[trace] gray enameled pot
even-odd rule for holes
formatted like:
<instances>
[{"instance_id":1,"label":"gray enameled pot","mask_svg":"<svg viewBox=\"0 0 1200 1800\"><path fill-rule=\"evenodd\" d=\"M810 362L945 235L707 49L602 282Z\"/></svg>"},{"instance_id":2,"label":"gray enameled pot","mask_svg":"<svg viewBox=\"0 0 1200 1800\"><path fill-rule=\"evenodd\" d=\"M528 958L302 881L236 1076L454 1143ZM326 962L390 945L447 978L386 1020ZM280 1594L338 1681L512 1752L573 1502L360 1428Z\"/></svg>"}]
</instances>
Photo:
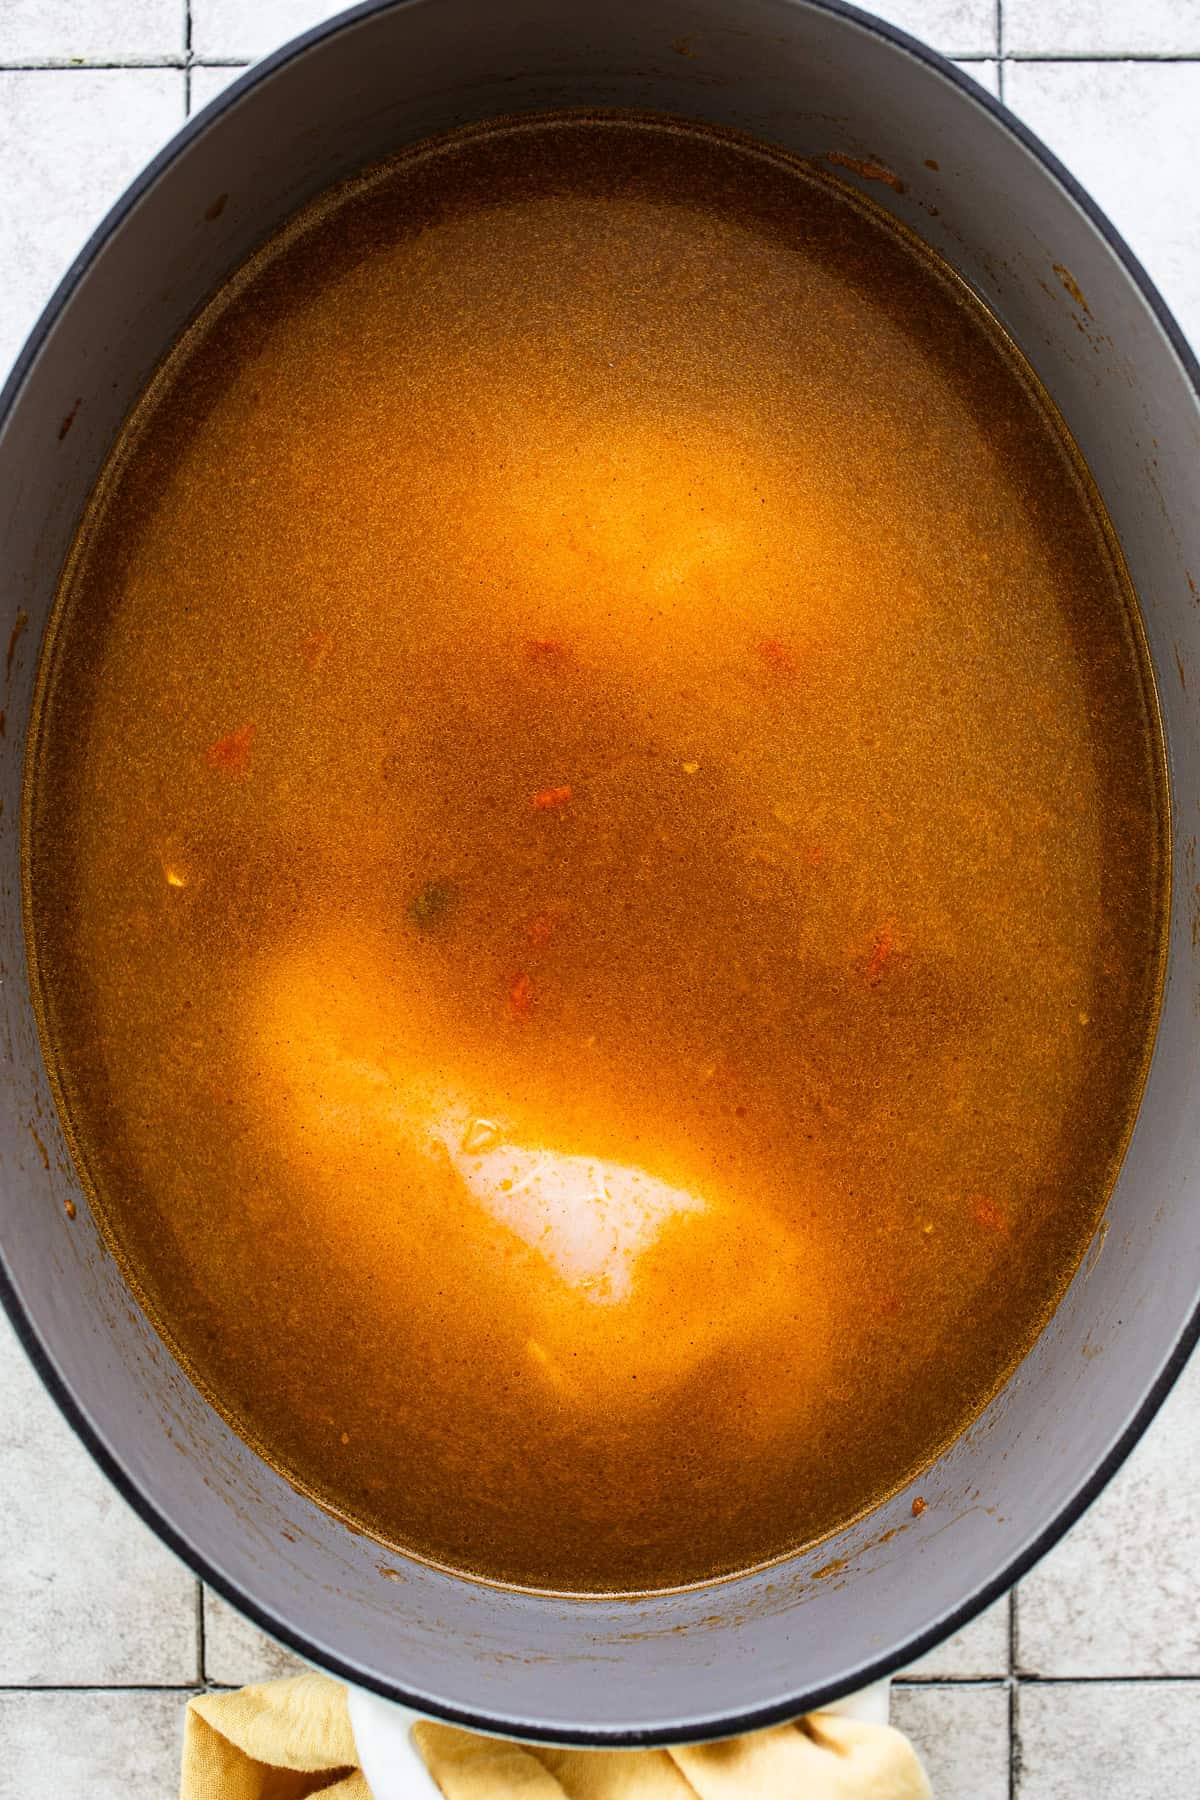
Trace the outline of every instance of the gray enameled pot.
<instances>
[{"instance_id":1,"label":"gray enameled pot","mask_svg":"<svg viewBox=\"0 0 1200 1800\"><path fill-rule=\"evenodd\" d=\"M3 937L0 1210L4 1297L17 1328L62 1409L127 1500L201 1576L274 1635L337 1674L430 1713L518 1735L590 1742L644 1742L726 1734L791 1715L907 1662L999 1594L1073 1521L1119 1464L1160 1403L1196 1338L1200 1261L1200 875L1194 863L1200 793L1200 371L1153 286L1106 220L1055 160L978 86L902 33L823 0L402 0L361 6L256 66L185 127L122 199L74 265L39 323L0 400L0 631L12 636L0 757L0 931ZM1142 599L1168 733L1174 800L1174 908L1164 1010L1146 1097L1105 1226L1043 1338L985 1415L918 1482L929 1509L914 1520L911 1489L816 1551L717 1587L634 1601L576 1601L491 1590L386 1553L297 1494L229 1430L174 1363L128 1293L94 1226L54 1115L29 1001L20 901L19 832L23 750L38 651L65 552L103 458L135 398L185 322L247 253L320 188L407 142L492 115L575 105L649 108L735 127L799 153L880 163L897 184L838 170L925 238L975 287L1024 349L1089 459Z\"/></svg>"}]
</instances>

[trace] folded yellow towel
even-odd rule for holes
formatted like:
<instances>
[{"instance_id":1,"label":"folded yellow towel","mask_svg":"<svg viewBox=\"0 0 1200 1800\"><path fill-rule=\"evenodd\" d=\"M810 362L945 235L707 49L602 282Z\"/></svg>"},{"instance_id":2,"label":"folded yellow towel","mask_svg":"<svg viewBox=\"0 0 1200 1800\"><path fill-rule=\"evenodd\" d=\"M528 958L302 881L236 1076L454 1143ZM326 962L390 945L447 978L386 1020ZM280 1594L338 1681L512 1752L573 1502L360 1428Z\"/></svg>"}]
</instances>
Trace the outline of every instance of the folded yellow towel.
<instances>
[{"instance_id":1,"label":"folded yellow towel","mask_svg":"<svg viewBox=\"0 0 1200 1800\"><path fill-rule=\"evenodd\" d=\"M910 1743L896 1730L830 1714L816 1714L797 1723L728 1742L651 1751L580 1751L521 1746L430 1722L414 1726L413 1739L446 1800L718 1800L926 1800L931 1788ZM303 1800L318 1794L331 1800L372 1800L360 1769L343 1685L315 1673L226 1693L202 1695L188 1703L180 1800Z\"/></svg>"}]
</instances>

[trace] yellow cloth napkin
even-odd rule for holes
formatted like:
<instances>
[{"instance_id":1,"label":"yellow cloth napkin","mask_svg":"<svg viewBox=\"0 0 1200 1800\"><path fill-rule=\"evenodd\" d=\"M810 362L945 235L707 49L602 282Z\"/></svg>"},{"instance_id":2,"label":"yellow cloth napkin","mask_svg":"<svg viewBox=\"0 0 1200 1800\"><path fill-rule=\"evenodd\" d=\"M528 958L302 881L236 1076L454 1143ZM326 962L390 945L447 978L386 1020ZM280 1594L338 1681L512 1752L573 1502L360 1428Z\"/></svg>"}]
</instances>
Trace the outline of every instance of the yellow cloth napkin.
<instances>
[{"instance_id":1,"label":"yellow cloth napkin","mask_svg":"<svg viewBox=\"0 0 1200 1800\"><path fill-rule=\"evenodd\" d=\"M520 1746L427 1721L414 1726L413 1739L446 1800L700 1800L930 1800L930 1788L912 1746L897 1730L829 1714L816 1714L797 1723L723 1743L648 1751L582 1751ZM180 1800L304 1800L317 1793L331 1800L372 1800L360 1769L343 1685L316 1673L192 1699L187 1710Z\"/></svg>"},{"instance_id":2,"label":"yellow cloth napkin","mask_svg":"<svg viewBox=\"0 0 1200 1800\"><path fill-rule=\"evenodd\" d=\"M497 1800L512 1795L524 1800L930 1800L930 1787L911 1744L895 1729L829 1714L816 1714L797 1723L725 1742L648 1751L583 1751L520 1747L432 1723L420 1723L412 1731L419 1750L447 1800Z\"/></svg>"}]
</instances>

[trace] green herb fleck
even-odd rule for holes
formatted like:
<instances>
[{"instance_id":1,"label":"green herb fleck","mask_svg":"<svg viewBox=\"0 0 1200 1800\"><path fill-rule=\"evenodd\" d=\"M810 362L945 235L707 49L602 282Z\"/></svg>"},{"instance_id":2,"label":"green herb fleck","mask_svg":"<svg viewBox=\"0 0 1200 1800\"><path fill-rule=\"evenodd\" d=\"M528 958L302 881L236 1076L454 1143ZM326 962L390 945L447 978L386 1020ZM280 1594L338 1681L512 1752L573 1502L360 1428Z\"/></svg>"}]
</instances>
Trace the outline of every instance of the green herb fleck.
<instances>
[{"instance_id":1,"label":"green herb fleck","mask_svg":"<svg viewBox=\"0 0 1200 1800\"><path fill-rule=\"evenodd\" d=\"M447 880L439 878L429 882L412 898L405 911L409 921L420 930L425 931L435 929L445 921L453 907L457 896L455 886Z\"/></svg>"}]
</instances>

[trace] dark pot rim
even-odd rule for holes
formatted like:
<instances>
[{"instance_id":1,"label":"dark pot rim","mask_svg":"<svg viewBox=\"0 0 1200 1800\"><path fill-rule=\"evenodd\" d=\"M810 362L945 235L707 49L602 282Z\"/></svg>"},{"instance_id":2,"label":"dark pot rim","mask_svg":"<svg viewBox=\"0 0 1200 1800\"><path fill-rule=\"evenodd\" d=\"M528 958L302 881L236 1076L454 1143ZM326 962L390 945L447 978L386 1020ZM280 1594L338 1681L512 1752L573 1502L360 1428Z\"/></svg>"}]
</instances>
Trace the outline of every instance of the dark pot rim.
<instances>
[{"instance_id":1,"label":"dark pot rim","mask_svg":"<svg viewBox=\"0 0 1200 1800\"><path fill-rule=\"evenodd\" d=\"M790 1721L845 1694L891 1676L966 1624L1018 1582L1080 1518L1126 1460L1170 1392L1200 1338L1200 1301L1186 1322L1167 1361L1118 1439L1085 1482L1068 1495L1035 1538L936 1624L825 1685L798 1696L696 1724L630 1729L548 1728L538 1723L494 1718L483 1712L437 1703L327 1653L216 1570L172 1524L106 1448L52 1364L0 1260L0 1301L44 1386L99 1468L137 1515L193 1573L262 1630L307 1661L353 1685L417 1712L476 1731L532 1741L587 1747L641 1747L733 1737ZM293 59L369 16L422 0L367 0L317 25L254 64L181 127L124 191L71 263L31 331L0 393L0 434L4 429L28 374L58 318L89 267L145 193L217 116ZM948 59L904 31L841 0L791 0L852 22L930 67L955 84L1026 149L1093 224L1136 285L1169 342L1200 405L1200 364L1151 277L1104 212L1045 144L991 94Z\"/></svg>"}]
</instances>

